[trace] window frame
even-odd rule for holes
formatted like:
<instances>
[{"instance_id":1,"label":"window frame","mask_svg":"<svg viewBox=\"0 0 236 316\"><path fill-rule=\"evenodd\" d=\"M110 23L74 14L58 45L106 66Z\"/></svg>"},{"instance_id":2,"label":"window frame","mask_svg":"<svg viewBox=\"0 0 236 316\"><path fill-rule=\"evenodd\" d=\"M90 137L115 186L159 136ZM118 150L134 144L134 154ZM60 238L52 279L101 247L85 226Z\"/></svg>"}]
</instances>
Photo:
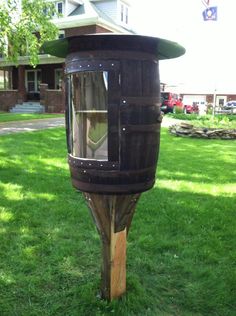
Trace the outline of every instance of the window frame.
<instances>
[{"instance_id":1,"label":"window frame","mask_svg":"<svg viewBox=\"0 0 236 316\"><path fill-rule=\"evenodd\" d=\"M60 71L62 75L63 78L63 68L55 68L54 71L54 86L55 90L61 90L61 87L57 88L57 79L56 81L57 78L57 74L56 76L57 72L59 72ZM59 80L58 82L58 86L61 86L59 84Z\"/></svg>"},{"instance_id":2,"label":"window frame","mask_svg":"<svg viewBox=\"0 0 236 316\"><path fill-rule=\"evenodd\" d=\"M2 85L0 83L0 91L9 90L13 89L12 88L12 70L10 68L4 69L5 68L0 68L0 72L2 72L2 74L1 78L3 78L2 83L1 81Z\"/></svg>"},{"instance_id":3,"label":"window frame","mask_svg":"<svg viewBox=\"0 0 236 316\"><path fill-rule=\"evenodd\" d=\"M129 24L129 11L130 7L125 3L126 2L120 1L119 6L119 20L121 24L128 26Z\"/></svg>"},{"instance_id":4,"label":"window frame","mask_svg":"<svg viewBox=\"0 0 236 316\"><path fill-rule=\"evenodd\" d=\"M108 106L107 110L108 116L108 160L102 160L102 164L101 169L110 166L115 169L119 167L120 161L120 139L119 135L120 117L119 113L120 97L120 62L113 60L104 61L102 60L93 62L84 60L79 62L76 66L72 67L72 65L66 68L66 88L67 92L66 94L68 102L68 109L66 109L66 120L67 128L69 132L67 136L67 140L69 156L73 159L79 164L81 163L86 164L90 167L100 167L99 160L97 160L86 158L80 158L72 155L72 149L73 138L72 134L73 132L72 129L72 119L73 115L72 110L72 82L71 78L75 73L87 71L98 71L108 72Z\"/></svg>"},{"instance_id":5,"label":"window frame","mask_svg":"<svg viewBox=\"0 0 236 316\"><path fill-rule=\"evenodd\" d=\"M64 2L62 1L58 1L55 3L56 9L57 14L59 14L63 16L64 16L65 10L64 6ZM61 5L61 12L59 12L59 5Z\"/></svg>"}]
</instances>

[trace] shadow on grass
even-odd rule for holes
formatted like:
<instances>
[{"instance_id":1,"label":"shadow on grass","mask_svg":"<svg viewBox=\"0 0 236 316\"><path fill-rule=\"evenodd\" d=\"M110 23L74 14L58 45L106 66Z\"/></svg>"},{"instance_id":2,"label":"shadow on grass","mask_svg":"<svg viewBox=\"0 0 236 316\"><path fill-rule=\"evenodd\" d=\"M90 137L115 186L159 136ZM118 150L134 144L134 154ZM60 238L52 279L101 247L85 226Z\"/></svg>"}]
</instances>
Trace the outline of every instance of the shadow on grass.
<instances>
[{"instance_id":1,"label":"shadow on grass","mask_svg":"<svg viewBox=\"0 0 236 316\"><path fill-rule=\"evenodd\" d=\"M205 193L199 193L187 187L180 191L175 185L175 180L192 182L199 187L204 183L218 185L220 179L227 183L233 182L234 178L231 171L219 176L224 158L234 154L230 144L226 143L227 149L222 141L213 141L212 145L204 141L173 138L163 132L157 186L152 190L143 194L140 201L132 224L128 242L127 283L127 294L120 300L109 304L100 300L98 296L100 277L100 241L82 196L71 187L66 158L65 140L63 128L48 131L10 136L1 138L0 164L1 168L0 181L0 242L0 315L164 315L232 315L235 307L235 295L236 277L234 273L235 251L233 243L235 239L235 197ZM162 181L170 181L171 187L164 187ZM233 169L233 162L228 167ZM215 167L211 168L213 161Z\"/></svg>"}]
</instances>

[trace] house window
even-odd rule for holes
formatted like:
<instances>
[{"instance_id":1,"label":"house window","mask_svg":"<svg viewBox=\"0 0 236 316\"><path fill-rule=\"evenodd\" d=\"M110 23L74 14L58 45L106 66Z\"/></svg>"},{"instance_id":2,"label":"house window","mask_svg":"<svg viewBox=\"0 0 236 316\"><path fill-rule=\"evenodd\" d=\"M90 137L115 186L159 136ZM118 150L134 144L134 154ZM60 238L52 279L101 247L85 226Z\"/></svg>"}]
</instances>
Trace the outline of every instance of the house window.
<instances>
[{"instance_id":1,"label":"house window","mask_svg":"<svg viewBox=\"0 0 236 316\"><path fill-rule=\"evenodd\" d=\"M128 8L126 5L125 10L125 23L128 24Z\"/></svg>"},{"instance_id":2,"label":"house window","mask_svg":"<svg viewBox=\"0 0 236 316\"><path fill-rule=\"evenodd\" d=\"M64 69L58 68L60 69L55 69L55 89L60 90L62 86L63 70Z\"/></svg>"},{"instance_id":3,"label":"house window","mask_svg":"<svg viewBox=\"0 0 236 316\"><path fill-rule=\"evenodd\" d=\"M3 69L0 69L0 90L6 90L11 89L11 71Z\"/></svg>"},{"instance_id":4,"label":"house window","mask_svg":"<svg viewBox=\"0 0 236 316\"><path fill-rule=\"evenodd\" d=\"M56 9L57 13L63 15L64 11L64 9L63 2L56 2Z\"/></svg>"},{"instance_id":5,"label":"house window","mask_svg":"<svg viewBox=\"0 0 236 316\"><path fill-rule=\"evenodd\" d=\"M58 34L58 39L62 39L65 38L65 31L64 30L60 30Z\"/></svg>"},{"instance_id":6,"label":"house window","mask_svg":"<svg viewBox=\"0 0 236 316\"><path fill-rule=\"evenodd\" d=\"M122 24L126 24L126 26L129 22L129 7L125 4L121 2L120 5L120 22L121 20Z\"/></svg>"}]
</instances>

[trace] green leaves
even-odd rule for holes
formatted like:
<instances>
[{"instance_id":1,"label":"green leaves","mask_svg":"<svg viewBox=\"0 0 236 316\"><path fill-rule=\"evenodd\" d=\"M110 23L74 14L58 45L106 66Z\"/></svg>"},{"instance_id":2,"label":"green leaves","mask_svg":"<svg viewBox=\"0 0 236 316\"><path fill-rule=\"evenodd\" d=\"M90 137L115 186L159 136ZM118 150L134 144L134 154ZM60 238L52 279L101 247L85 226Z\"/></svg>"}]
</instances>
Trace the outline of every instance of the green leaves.
<instances>
[{"instance_id":1,"label":"green leaves","mask_svg":"<svg viewBox=\"0 0 236 316\"><path fill-rule=\"evenodd\" d=\"M47 2L44 0L22 0L21 2L16 0L9 0L2 4L1 3L0 12L0 53L6 60L14 62L17 64L20 56L28 56L30 64L35 67L39 60L40 48L45 41L55 39L58 31L56 26L50 21L56 13L54 2Z\"/></svg>"}]
</instances>

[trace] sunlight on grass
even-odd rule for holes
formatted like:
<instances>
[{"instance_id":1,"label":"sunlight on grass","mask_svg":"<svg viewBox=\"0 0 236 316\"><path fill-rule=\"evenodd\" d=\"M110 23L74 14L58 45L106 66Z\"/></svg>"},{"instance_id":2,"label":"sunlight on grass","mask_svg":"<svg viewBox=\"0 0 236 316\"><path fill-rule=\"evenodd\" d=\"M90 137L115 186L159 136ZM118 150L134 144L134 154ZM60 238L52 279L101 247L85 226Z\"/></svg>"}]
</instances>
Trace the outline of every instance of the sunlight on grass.
<instances>
[{"instance_id":1,"label":"sunlight on grass","mask_svg":"<svg viewBox=\"0 0 236 316\"><path fill-rule=\"evenodd\" d=\"M22 251L23 254L29 259L31 259L35 257L36 255L37 257L37 247L35 246L29 246L25 248Z\"/></svg>"},{"instance_id":2,"label":"sunlight on grass","mask_svg":"<svg viewBox=\"0 0 236 316\"><path fill-rule=\"evenodd\" d=\"M51 170L53 168L57 167L61 169L68 170L67 157L65 157L64 161L60 159L55 159L55 157L51 158L53 159L47 158L42 158L38 159L41 163L45 165L45 169L47 170Z\"/></svg>"},{"instance_id":3,"label":"sunlight on grass","mask_svg":"<svg viewBox=\"0 0 236 316\"><path fill-rule=\"evenodd\" d=\"M29 190L25 196L28 200L38 199L48 201L52 201L57 199L57 195L56 194L48 193L35 193L30 191Z\"/></svg>"},{"instance_id":4,"label":"sunlight on grass","mask_svg":"<svg viewBox=\"0 0 236 316\"><path fill-rule=\"evenodd\" d=\"M0 112L0 123L10 122L15 121L19 121L32 120L36 119L36 120L40 119L55 118L60 117L64 117L64 114L47 114L49 113L43 114L20 114L12 113Z\"/></svg>"},{"instance_id":5,"label":"sunlight on grass","mask_svg":"<svg viewBox=\"0 0 236 316\"><path fill-rule=\"evenodd\" d=\"M163 170L158 170L157 180L161 175L162 178L166 178L175 179L183 177L183 178L186 177L186 172L176 171L175 172L173 171L165 170L161 169ZM192 173L191 176L191 178L198 180L199 183L205 180L209 179L209 177L200 173ZM159 183L159 180L158 181Z\"/></svg>"},{"instance_id":6,"label":"sunlight on grass","mask_svg":"<svg viewBox=\"0 0 236 316\"><path fill-rule=\"evenodd\" d=\"M0 270L0 282L2 282L7 285L15 283L15 281L12 275L11 277L9 274L3 273L5 272Z\"/></svg>"},{"instance_id":7,"label":"sunlight on grass","mask_svg":"<svg viewBox=\"0 0 236 316\"><path fill-rule=\"evenodd\" d=\"M7 211L4 209L1 210L1 207L0 210L0 221L7 222L13 219L14 217L12 213L8 211Z\"/></svg>"},{"instance_id":8,"label":"sunlight on grass","mask_svg":"<svg viewBox=\"0 0 236 316\"><path fill-rule=\"evenodd\" d=\"M23 228L22 226L19 230L21 234L27 236L25 235L29 235L30 231L28 227L23 226Z\"/></svg>"},{"instance_id":9,"label":"sunlight on grass","mask_svg":"<svg viewBox=\"0 0 236 316\"><path fill-rule=\"evenodd\" d=\"M1 183L0 181L0 188L7 199L12 200L18 201L23 199L24 198L23 189L22 191L22 186L12 183Z\"/></svg>"},{"instance_id":10,"label":"sunlight on grass","mask_svg":"<svg viewBox=\"0 0 236 316\"><path fill-rule=\"evenodd\" d=\"M59 269L65 273L67 273L75 277L81 277L83 274L79 267L76 263L73 257L69 256L65 258L63 258L63 259L60 265L59 264Z\"/></svg>"},{"instance_id":11,"label":"sunlight on grass","mask_svg":"<svg viewBox=\"0 0 236 316\"><path fill-rule=\"evenodd\" d=\"M154 187L158 189L161 188L166 189L177 192L189 192L202 193L209 194L213 196L231 196L233 197L236 192L236 186L233 187L231 183L227 184L224 183L223 185L219 184L216 183L216 185L208 184L201 182L198 183L189 181L165 180L157 180L155 185Z\"/></svg>"},{"instance_id":12,"label":"sunlight on grass","mask_svg":"<svg viewBox=\"0 0 236 316\"><path fill-rule=\"evenodd\" d=\"M2 136L0 147L0 203L1 207L0 228L0 315L62 315L75 316L79 315L130 316L155 315L165 316L180 315L186 316L233 315L236 308L235 242L236 168L236 141L211 141L177 138L169 135L167 129L162 129L160 153L156 183L153 189L142 194L129 233L127 254L127 292L122 299L110 303L101 300L99 296L101 252L100 239L82 194L72 188L67 162L67 155L64 128L57 128L50 130Z\"/></svg>"}]
</instances>

